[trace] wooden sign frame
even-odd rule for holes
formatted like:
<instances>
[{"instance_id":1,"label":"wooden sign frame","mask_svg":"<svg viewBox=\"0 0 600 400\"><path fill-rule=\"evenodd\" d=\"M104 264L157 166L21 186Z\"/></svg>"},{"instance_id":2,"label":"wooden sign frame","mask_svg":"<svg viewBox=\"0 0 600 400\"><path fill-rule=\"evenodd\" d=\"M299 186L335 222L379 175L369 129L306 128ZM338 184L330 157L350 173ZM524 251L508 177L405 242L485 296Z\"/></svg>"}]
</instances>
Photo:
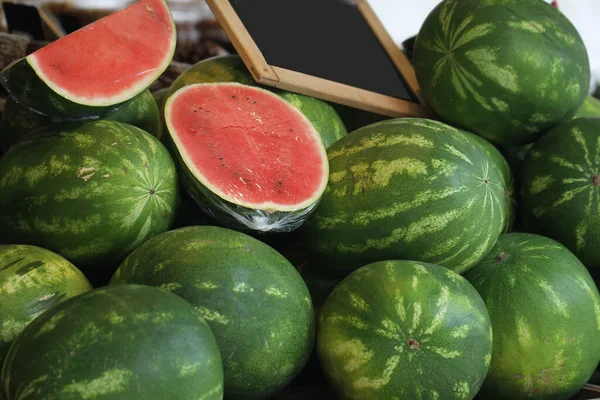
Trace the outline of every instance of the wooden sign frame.
<instances>
[{"instance_id":1,"label":"wooden sign frame","mask_svg":"<svg viewBox=\"0 0 600 400\"><path fill-rule=\"evenodd\" d=\"M410 62L394 42L369 4L366 0L358 0L352 1L358 8L410 89L420 103L413 102L389 96L283 68L269 65L264 56L234 9L229 0L206 0L216 18L226 33L255 80L259 83L288 90L340 104L392 117L433 117L431 110L425 106L415 72Z\"/></svg>"}]
</instances>

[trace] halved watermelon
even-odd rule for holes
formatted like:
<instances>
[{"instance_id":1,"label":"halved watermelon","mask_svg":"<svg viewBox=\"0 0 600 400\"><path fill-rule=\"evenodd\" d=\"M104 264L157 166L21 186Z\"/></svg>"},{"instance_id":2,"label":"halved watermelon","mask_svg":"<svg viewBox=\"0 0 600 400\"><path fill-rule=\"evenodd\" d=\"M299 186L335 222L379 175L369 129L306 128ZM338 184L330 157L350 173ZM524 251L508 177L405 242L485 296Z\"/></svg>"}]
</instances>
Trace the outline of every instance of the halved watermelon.
<instances>
[{"instance_id":1,"label":"halved watermelon","mask_svg":"<svg viewBox=\"0 0 600 400\"><path fill-rule=\"evenodd\" d=\"M179 90L167 101L165 108L165 120L173 153L179 164L183 183L189 193L209 214L229 226L260 231L292 231L301 225L315 207L326 187L328 178L328 165L327 156L319 134L306 117L279 96L260 88L233 83L192 84Z\"/></svg>"},{"instance_id":2,"label":"halved watermelon","mask_svg":"<svg viewBox=\"0 0 600 400\"><path fill-rule=\"evenodd\" d=\"M75 118L105 115L146 89L167 68L174 54L176 42L175 25L167 4L162 0L141 0L126 8L97 21L50 44L11 65L0 74L0 81L9 93L20 102L41 113L60 118Z\"/></svg>"}]
</instances>

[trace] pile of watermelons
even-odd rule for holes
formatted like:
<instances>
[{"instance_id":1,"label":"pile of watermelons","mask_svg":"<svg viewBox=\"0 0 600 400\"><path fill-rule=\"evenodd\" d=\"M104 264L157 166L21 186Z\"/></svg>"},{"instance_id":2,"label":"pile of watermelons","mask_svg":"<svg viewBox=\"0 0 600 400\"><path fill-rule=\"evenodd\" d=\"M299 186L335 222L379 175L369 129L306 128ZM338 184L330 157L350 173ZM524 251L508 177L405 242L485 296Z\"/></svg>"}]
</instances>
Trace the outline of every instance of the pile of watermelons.
<instances>
[{"instance_id":1,"label":"pile of watermelons","mask_svg":"<svg viewBox=\"0 0 600 400\"><path fill-rule=\"evenodd\" d=\"M258 86L238 56L214 58L195 64L156 100L147 89L169 65L175 50L175 27L163 0L143 0L51 44L0 72L0 82L10 94L0 125L0 361L0 400L152 400L277 399L338 398L357 400L430 399L570 399L587 383L600 362L600 294L592 276L600 265L600 118L599 101L587 96L590 78L588 54L575 28L559 11L540 0L444 0L428 16L414 44L414 65L424 98L439 119L388 119L347 132L360 122L357 112L302 95Z\"/></svg>"}]
</instances>

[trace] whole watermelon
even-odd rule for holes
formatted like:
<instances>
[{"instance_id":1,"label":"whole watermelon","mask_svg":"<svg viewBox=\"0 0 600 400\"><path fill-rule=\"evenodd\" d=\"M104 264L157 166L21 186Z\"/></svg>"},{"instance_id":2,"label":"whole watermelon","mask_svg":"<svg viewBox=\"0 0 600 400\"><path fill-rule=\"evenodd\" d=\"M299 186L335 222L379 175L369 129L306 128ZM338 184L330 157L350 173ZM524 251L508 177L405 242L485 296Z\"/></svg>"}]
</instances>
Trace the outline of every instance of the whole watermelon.
<instances>
[{"instance_id":1,"label":"whole watermelon","mask_svg":"<svg viewBox=\"0 0 600 400\"><path fill-rule=\"evenodd\" d=\"M558 241L567 247L588 267L600 267L600 215L598 211L598 197L600 190L600 118L579 118L567 122L553 129L536 142L528 153L523 164L522 183L522 192L524 215L528 229Z\"/></svg>"},{"instance_id":2,"label":"whole watermelon","mask_svg":"<svg viewBox=\"0 0 600 400\"><path fill-rule=\"evenodd\" d=\"M239 56L219 56L202 61L192 66L175 80L163 98L163 105L178 90L187 85L202 83L235 82L246 85L259 86L249 72ZM280 96L290 103L308 119L319 133L326 148L347 134L347 131L340 117L331 105L318 99L300 94L290 92L268 86L259 85L262 88L268 90Z\"/></svg>"},{"instance_id":3,"label":"whole watermelon","mask_svg":"<svg viewBox=\"0 0 600 400\"><path fill-rule=\"evenodd\" d=\"M0 367L10 346L19 333L32 321L48 309L63 301L91 290L92 286L81 272L67 260L52 252L35 246L19 245L0 245Z\"/></svg>"},{"instance_id":4,"label":"whole watermelon","mask_svg":"<svg viewBox=\"0 0 600 400\"><path fill-rule=\"evenodd\" d=\"M301 229L303 238L312 253L312 261L342 274L346 274L368 263L389 259L417 260L442 265L461 273L473 266L493 247L503 228L506 210L503 177L481 146L472 136L439 122L413 118L403 118L371 125L354 132L339 141L328 149L330 169L329 184L318 207Z\"/></svg>"},{"instance_id":5,"label":"whole watermelon","mask_svg":"<svg viewBox=\"0 0 600 400\"><path fill-rule=\"evenodd\" d=\"M563 246L553 240L533 234L515 233L501 236L495 247L477 266L467 273L466 277L480 293L490 314L494 335L492 359L489 372L481 390L481 399L529 399L568 400L579 391L592 375L600 360L600 295L588 271L574 255Z\"/></svg>"},{"instance_id":6,"label":"whole watermelon","mask_svg":"<svg viewBox=\"0 0 600 400\"><path fill-rule=\"evenodd\" d=\"M407 399L473 399L485 378L492 355L492 330L489 316L482 300L473 287L461 276L445 268L429 264L406 261L387 261L367 265L352 273L337 286L327 300L320 314L317 337L317 348L325 373L344 399L355 400Z\"/></svg>"},{"instance_id":7,"label":"whole watermelon","mask_svg":"<svg viewBox=\"0 0 600 400\"><path fill-rule=\"evenodd\" d=\"M151 237L168 230L173 221L178 200L178 182L174 163L164 146L155 138L138 128L114 121L100 120L87 122L75 122L51 125L33 132L14 146L0 161L0 243L22 243L40 246L58 253L82 269L102 269L117 264L136 247Z\"/></svg>"},{"instance_id":8,"label":"whole watermelon","mask_svg":"<svg viewBox=\"0 0 600 400\"><path fill-rule=\"evenodd\" d=\"M132 285L116 285L95 290L64 302L45 313L30 324L16 340L8 353L0 379L0 387L4 387L6 400L93 400L131 400L135 399L154 400L176 399L181 400L221 400L223 395L223 379L222 362L215 339L206 323L187 302L177 296L151 287Z\"/></svg>"},{"instance_id":9,"label":"whole watermelon","mask_svg":"<svg viewBox=\"0 0 600 400\"><path fill-rule=\"evenodd\" d=\"M223 361L225 380L225 396L229 399L249 399L264 398L282 389L302 370L310 355L313 345L315 324L311 298L302 278L285 258L268 246L244 234L223 228L204 226L177 229L153 238L136 249L123 263L116 272L110 284L135 283L155 286L174 293L189 301L209 324L219 345Z\"/></svg>"},{"instance_id":10,"label":"whole watermelon","mask_svg":"<svg viewBox=\"0 0 600 400\"><path fill-rule=\"evenodd\" d=\"M9 97L7 101L0 120L0 148L4 151L8 151L9 148L31 131L43 127L52 123L52 119L46 115L40 114L19 103L13 98ZM126 123L136 126L157 137L160 133L161 125L159 109L155 102L153 97L148 90L146 90L126 103L115 111L104 117L104 119Z\"/></svg>"},{"instance_id":11,"label":"whole watermelon","mask_svg":"<svg viewBox=\"0 0 600 400\"><path fill-rule=\"evenodd\" d=\"M425 100L448 123L476 133L497 144L508 146L531 143L549 129L574 115L587 96L590 79L590 68L586 48L576 29L560 11L541 0L444 0L430 13L419 32L415 46L415 69Z\"/></svg>"}]
</instances>

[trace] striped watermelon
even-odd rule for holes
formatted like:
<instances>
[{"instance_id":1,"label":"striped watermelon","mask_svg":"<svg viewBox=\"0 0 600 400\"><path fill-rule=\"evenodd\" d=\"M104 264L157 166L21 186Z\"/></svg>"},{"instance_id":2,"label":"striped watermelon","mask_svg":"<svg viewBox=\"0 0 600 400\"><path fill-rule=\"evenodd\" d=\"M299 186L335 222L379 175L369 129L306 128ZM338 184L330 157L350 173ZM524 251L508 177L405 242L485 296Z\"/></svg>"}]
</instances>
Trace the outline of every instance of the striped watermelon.
<instances>
[{"instance_id":1,"label":"striped watermelon","mask_svg":"<svg viewBox=\"0 0 600 400\"><path fill-rule=\"evenodd\" d=\"M466 274L466 278L474 285L484 299L491 318L494 335L492 359L489 372L480 394L482 399L530 399L567 400L577 393L589 379L600 361L600 295L588 271L574 255L563 246L553 240L541 236L522 233L515 233L501 236L495 247L479 264Z\"/></svg>"},{"instance_id":2,"label":"striped watermelon","mask_svg":"<svg viewBox=\"0 0 600 400\"><path fill-rule=\"evenodd\" d=\"M540 0L445 0L438 5L427 18L417 37L414 56L415 68L424 98L446 122L478 134L495 143L510 146L533 142L546 131L573 116L587 96L590 79L590 68L586 48L576 29L561 12Z\"/></svg>"},{"instance_id":3,"label":"striped watermelon","mask_svg":"<svg viewBox=\"0 0 600 400\"><path fill-rule=\"evenodd\" d=\"M223 379L222 362L215 339L207 324L187 302L177 296L151 287L131 285L116 285L95 290L64 302L45 313L29 325L17 339L8 353L0 379L0 387L4 387L5 400L132 400L136 399L151 400L221 400L223 395Z\"/></svg>"},{"instance_id":4,"label":"striped watermelon","mask_svg":"<svg viewBox=\"0 0 600 400\"><path fill-rule=\"evenodd\" d=\"M529 229L559 241L568 248L588 267L600 267L600 215L598 211L598 197L600 190L600 119L592 118L579 118L567 122L553 129L536 142L528 153L523 165L522 188L524 215Z\"/></svg>"},{"instance_id":5,"label":"striped watermelon","mask_svg":"<svg viewBox=\"0 0 600 400\"><path fill-rule=\"evenodd\" d=\"M44 249L38 247L22 245L0 245L0 367L10 346L19 333L32 321L48 309L65 300L91 290L92 286L81 272L63 257Z\"/></svg>"},{"instance_id":6,"label":"striped watermelon","mask_svg":"<svg viewBox=\"0 0 600 400\"><path fill-rule=\"evenodd\" d=\"M15 145L0 161L0 243L22 243L40 246L56 252L69 260L82 269L106 269L119 262L136 247L151 237L167 230L173 222L178 196L178 182L174 163L164 146L155 138L136 127L112 121L98 121L55 124L36 131Z\"/></svg>"},{"instance_id":7,"label":"striped watermelon","mask_svg":"<svg viewBox=\"0 0 600 400\"><path fill-rule=\"evenodd\" d=\"M493 247L504 226L506 209L502 174L482 149L480 143L468 135L445 124L430 120L405 118L379 123L363 128L340 140L328 150L330 169L329 183L319 206L302 228L303 237L313 254L313 261L342 274L346 274L367 263L390 259L411 259L442 265L461 273L473 266Z\"/></svg>"},{"instance_id":8,"label":"striped watermelon","mask_svg":"<svg viewBox=\"0 0 600 400\"><path fill-rule=\"evenodd\" d=\"M239 56L219 56L202 61L192 66L175 80L163 98L164 103L178 90L191 84L206 83L235 82L246 85L258 86L254 80ZM262 88L273 92L289 102L311 122L319 133L326 148L347 134L344 124L332 106L325 102L315 98L270 87L261 85Z\"/></svg>"},{"instance_id":9,"label":"striped watermelon","mask_svg":"<svg viewBox=\"0 0 600 400\"><path fill-rule=\"evenodd\" d=\"M445 268L429 264L404 261L386 261L368 265L352 273L339 284L327 300L320 315L317 337L317 348L324 369L329 379L346 400L410 399L473 399L485 378L492 355L492 330L489 316L482 300L473 287L461 276Z\"/></svg>"},{"instance_id":10,"label":"striped watermelon","mask_svg":"<svg viewBox=\"0 0 600 400\"><path fill-rule=\"evenodd\" d=\"M234 400L264 398L282 389L298 374L308 360L313 346L315 324L311 298L302 278L285 258L268 246L244 234L223 228L205 226L178 229L158 236L143 244L128 257L114 275L111 284L128 283L151 285L176 294L190 302L209 324L216 338L223 359L226 397Z\"/></svg>"},{"instance_id":11,"label":"striped watermelon","mask_svg":"<svg viewBox=\"0 0 600 400\"><path fill-rule=\"evenodd\" d=\"M34 130L52 123L52 118L38 113L16 102L14 98L10 97L7 101L0 120L0 149L7 151L15 143L22 138L28 133ZM106 116L104 119L127 123L136 126L153 135L158 137L161 127L161 123L159 110L150 92L146 90L126 103L120 108Z\"/></svg>"}]
</instances>

